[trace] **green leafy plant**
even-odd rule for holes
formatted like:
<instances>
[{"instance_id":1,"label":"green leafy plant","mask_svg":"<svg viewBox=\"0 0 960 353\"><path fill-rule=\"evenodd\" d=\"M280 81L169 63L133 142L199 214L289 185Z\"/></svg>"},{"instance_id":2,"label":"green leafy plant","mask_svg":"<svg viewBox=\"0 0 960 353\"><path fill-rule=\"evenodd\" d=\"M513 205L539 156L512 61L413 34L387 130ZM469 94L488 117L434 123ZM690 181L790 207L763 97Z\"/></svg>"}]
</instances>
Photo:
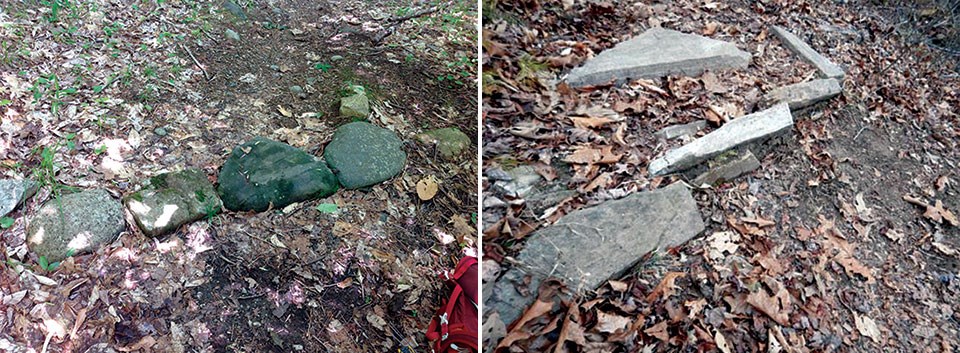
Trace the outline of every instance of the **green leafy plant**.
<instances>
[{"instance_id":1,"label":"green leafy plant","mask_svg":"<svg viewBox=\"0 0 960 353\"><path fill-rule=\"evenodd\" d=\"M322 204L319 204L316 208L319 212L327 214L331 214L337 212L338 208L339 207L335 204L331 203L326 203Z\"/></svg>"},{"instance_id":2,"label":"green leafy plant","mask_svg":"<svg viewBox=\"0 0 960 353\"><path fill-rule=\"evenodd\" d=\"M5 229L12 227L16 220L10 217L4 216L5 217L0 217L0 228Z\"/></svg>"},{"instance_id":3,"label":"green leafy plant","mask_svg":"<svg viewBox=\"0 0 960 353\"><path fill-rule=\"evenodd\" d=\"M331 65L324 63L318 63L314 65L314 69L316 69L320 70L325 73L328 72L331 67Z\"/></svg>"},{"instance_id":4,"label":"green leafy plant","mask_svg":"<svg viewBox=\"0 0 960 353\"><path fill-rule=\"evenodd\" d=\"M50 97L51 105L51 113L56 115L63 103L62 100L67 96L77 92L76 88L69 87L65 88L61 87L59 77L55 74L49 74L41 75L34 83L30 90L31 90L33 94L34 102L39 102L45 94Z\"/></svg>"}]
</instances>

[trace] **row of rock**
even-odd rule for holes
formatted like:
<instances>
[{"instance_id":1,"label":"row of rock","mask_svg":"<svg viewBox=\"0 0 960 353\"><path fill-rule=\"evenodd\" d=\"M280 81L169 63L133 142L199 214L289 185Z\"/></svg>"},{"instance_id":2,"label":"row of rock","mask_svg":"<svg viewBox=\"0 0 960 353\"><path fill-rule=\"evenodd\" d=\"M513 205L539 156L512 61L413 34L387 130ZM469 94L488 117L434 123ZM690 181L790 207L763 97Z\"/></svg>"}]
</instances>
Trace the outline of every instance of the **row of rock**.
<instances>
[{"instance_id":1,"label":"row of rock","mask_svg":"<svg viewBox=\"0 0 960 353\"><path fill-rule=\"evenodd\" d=\"M400 140L393 132L365 122L352 122L339 127L324 152L324 161L290 145L260 137L255 138L234 148L218 176L219 186L215 187L202 171L193 169L161 174L154 177L140 190L116 200L105 189L95 189L62 195L46 202L30 220L27 229L27 244L30 249L50 262L59 261L71 255L91 252L101 245L113 241L125 227L123 207L127 208L140 229L149 236L159 236L189 222L216 215L222 210L259 212L274 208L281 208L295 202L329 196L342 187L352 189L367 187L391 178L403 169L407 158ZM30 180L0 180L0 190L9 194L12 205L1 205L4 211L11 210L36 191L36 185Z\"/></svg>"}]
</instances>

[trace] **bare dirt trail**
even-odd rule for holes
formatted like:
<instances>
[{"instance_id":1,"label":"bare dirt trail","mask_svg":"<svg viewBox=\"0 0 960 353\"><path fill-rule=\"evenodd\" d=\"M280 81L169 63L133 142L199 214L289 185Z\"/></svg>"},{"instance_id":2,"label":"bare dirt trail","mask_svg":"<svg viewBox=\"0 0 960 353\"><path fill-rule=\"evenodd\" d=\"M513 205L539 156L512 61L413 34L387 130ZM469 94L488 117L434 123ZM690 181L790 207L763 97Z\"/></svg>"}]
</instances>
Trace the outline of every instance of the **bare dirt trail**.
<instances>
[{"instance_id":1,"label":"bare dirt trail","mask_svg":"<svg viewBox=\"0 0 960 353\"><path fill-rule=\"evenodd\" d=\"M51 194L47 186L11 215L14 224L2 230L4 262L0 267L0 351L39 352L48 338L47 352L82 352L99 343L118 351L376 352L427 348L423 332L444 292L435 277L465 253L475 253L476 150L472 142L457 159L442 159L435 146L414 137L429 129L457 127L468 136L476 136L475 51L477 8L470 2L352 2L252 1L222 2L165 1L126 3L57 1L5 6L0 14L4 52L0 154L4 177L29 177L49 164L60 184L78 188L105 187L115 196L126 195L160 172L199 167L213 181L233 147L258 135L278 140L320 157L335 128L353 119L340 116L339 101L351 84L364 86L371 103L370 122L398 133L409 161L398 177L363 190L342 190L331 197L260 213L221 213L156 239L143 236L131 222L116 242L92 254L71 257L55 268L42 268L23 243L27 220ZM417 197L415 183L430 175L440 181L440 193L428 202ZM52 148L52 163L41 164L40 149ZM318 210L320 204L336 204L336 212Z\"/></svg>"},{"instance_id":2,"label":"bare dirt trail","mask_svg":"<svg viewBox=\"0 0 960 353\"><path fill-rule=\"evenodd\" d=\"M841 96L794 114L796 124L788 134L751 148L763 165L757 172L693 193L708 229L686 245L647 255L633 270L590 293L577 293L552 280L540 286L542 301L527 308L528 320L519 326L492 320L485 321L485 346L491 351L650 352L654 351L793 352L822 351L908 351L951 352L959 347L960 315L957 311L960 230L951 218L960 213L956 147L960 144L956 59L932 45L920 44L910 28L897 26L891 13L900 7L860 3L729 3L679 2L628 5L603 3L557 2L491 4L484 16L484 236L486 280L495 280L498 268L509 269L531 232L570 211L672 184L679 176L660 178L647 175L648 162L682 143L657 139L653 132L670 125L759 111L760 97L774 88L815 78L816 71L786 50L767 28L773 24L788 28L846 70ZM556 81L590 56L656 25L731 42L754 56L749 68L693 77L674 76L574 90ZM505 194L495 183L517 165L533 165L543 181L537 188L576 191L545 206L538 199L525 201ZM613 163L562 162L581 149L610 147L609 154L621 156ZM917 8L933 15L936 5ZM712 121L706 132L712 131L720 121Z\"/></svg>"}]
</instances>

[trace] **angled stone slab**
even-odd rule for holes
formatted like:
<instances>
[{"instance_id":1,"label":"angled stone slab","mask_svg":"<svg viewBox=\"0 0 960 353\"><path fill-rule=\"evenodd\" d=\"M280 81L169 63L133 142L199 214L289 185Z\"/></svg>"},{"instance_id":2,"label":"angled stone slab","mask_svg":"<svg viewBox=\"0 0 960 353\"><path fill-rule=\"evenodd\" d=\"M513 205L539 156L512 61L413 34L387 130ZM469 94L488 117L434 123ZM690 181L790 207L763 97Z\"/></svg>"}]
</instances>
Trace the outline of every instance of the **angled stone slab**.
<instances>
[{"instance_id":1,"label":"angled stone slab","mask_svg":"<svg viewBox=\"0 0 960 353\"><path fill-rule=\"evenodd\" d=\"M740 176L753 171L760 167L760 162L750 150L737 156L720 162L718 165L713 167L708 171L700 175L690 183L698 188L705 185L715 185L719 182L730 181Z\"/></svg>"},{"instance_id":2,"label":"angled stone slab","mask_svg":"<svg viewBox=\"0 0 960 353\"><path fill-rule=\"evenodd\" d=\"M707 70L734 68L745 68L751 60L751 55L738 49L734 44L691 34L655 27L632 39L618 44L612 48L602 52L594 58L587 61L583 66L573 69L567 78L567 82L572 86L583 86L600 84L615 80L619 83L638 78L655 78L673 74L696 76Z\"/></svg>"},{"instance_id":3,"label":"angled stone slab","mask_svg":"<svg viewBox=\"0 0 960 353\"><path fill-rule=\"evenodd\" d=\"M845 74L841 68L816 51L800 38L781 27L777 26L772 26L772 30L777 37L781 40L786 47L816 67L824 78L835 78L841 81Z\"/></svg>"},{"instance_id":4,"label":"angled stone slab","mask_svg":"<svg viewBox=\"0 0 960 353\"><path fill-rule=\"evenodd\" d=\"M838 80L833 78L819 79L778 88L770 92L764 96L764 100L771 103L779 103L783 102L787 103L792 110L800 109L831 98L840 94L841 90L840 84Z\"/></svg>"},{"instance_id":5,"label":"angled stone slab","mask_svg":"<svg viewBox=\"0 0 960 353\"><path fill-rule=\"evenodd\" d=\"M592 290L611 277L616 277L633 266L642 256L651 251L680 245L700 233L704 227L698 208L688 189L679 182L662 189L634 194L619 200L608 201L596 206L572 212L553 225L542 229L529 238L526 246L517 257L520 264L509 270L494 284L492 292L485 299L485 308L499 312L500 317L508 324L517 319L527 305L534 300L539 282L549 277L559 277L572 290ZM517 284L522 283L528 274L532 280L527 286L533 293L529 296L523 296L517 289Z\"/></svg>"},{"instance_id":6,"label":"angled stone slab","mask_svg":"<svg viewBox=\"0 0 960 353\"><path fill-rule=\"evenodd\" d=\"M23 203L27 199L37 192L38 188L37 183L29 179L4 179L0 181L0 217L6 216L10 212Z\"/></svg>"},{"instance_id":7,"label":"angled stone slab","mask_svg":"<svg viewBox=\"0 0 960 353\"><path fill-rule=\"evenodd\" d=\"M727 123L720 128L690 143L668 152L664 155L652 161L648 168L650 176L658 176L683 170L696 165L738 146L772 136L793 126L793 118L788 105L783 102L769 109L735 119Z\"/></svg>"}]
</instances>

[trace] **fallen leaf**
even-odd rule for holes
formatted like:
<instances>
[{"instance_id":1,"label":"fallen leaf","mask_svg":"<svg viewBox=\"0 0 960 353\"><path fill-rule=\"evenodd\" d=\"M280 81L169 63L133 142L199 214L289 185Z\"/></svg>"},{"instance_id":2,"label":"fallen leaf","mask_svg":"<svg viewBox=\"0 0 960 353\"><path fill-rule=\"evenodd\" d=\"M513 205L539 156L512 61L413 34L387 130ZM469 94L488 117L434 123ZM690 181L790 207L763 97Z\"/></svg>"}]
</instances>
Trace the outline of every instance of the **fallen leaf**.
<instances>
[{"instance_id":1,"label":"fallen leaf","mask_svg":"<svg viewBox=\"0 0 960 353\"><path fill-rule=\"evenodd\" d=\"M596 128L600 128L607 124L616 121L611 119L602 117L570 117L574 125L579 128L587 129Z\"/></svg>"},{"instance_id":2,"label":"fallen leaf","mask_svg":"<svg viewBox=\"0 0 960 353\"><path fill-rule=\"evenodd\" d=\"M343 289L347 288L351 286L353 282L353 278L352 277L348 277L336 284L337 288Z\"/></svg>"},{"instance_id":3,"label":"fallen leaf","mask_svg":"<svg viewBox=\"0 0 960 353\"><path fill-rule=\"evenodd\" d=\"M899 242L903 239L904 235L899 231L895 229L889 229L883 234L890 240L895 242Z\"/></svg>"},{"instance_id":4,"label":"fallen leaf","mask_svg":"<svg viewBox=\"0 0 960 353\"><path fill-rule=\"evenodd\" d=\"M746 223L750 223L755 224L760 227L764 227L773 226L777 224L773 221L763 219L759 217L754 217L750 218L744 217L740 219Z\"/></svg>"},{"instance_id":5,"label":"fallen leaf","mask_svg":"<svg viewBox=\"0 0 960 353\"><path fill-rule=\"evenodd\" d=\"M765 314L781 325L785 326L789 326L789 317L787 311L791 309L782 307L785 303L781 300L780 295L776 296L769 296L764 288L749 294L746 299L746 302L762 313ZM781 290L785 292L785 288Z\"/></svg>"},{"instance_id":6,"label":"fallen leaf","mask_svg":"<svg viewBox=\"0 0 960 353\"><path fill-rule=\"evenodd\" d=\"M717 30L720 24L719 23L714 21L715 22L710 22L706 24L702 32L703 36L710 36L716 33Z\"/></svg>"},{"instance_id":7,"label":"fallen leaf","mask_svg":"<svg viewBox=\"0 0 960 353\"><path fill-rule=\"evenodd\" d=\"M292 112L289 111L281 105L278 105L277 108L281 115L282 115L285 117L291 117L293 116Z\"/></svg>"},{"instance_id":8,"label":"fallen leaf","mask_svg":"<svg viewBox=\"0 0 960 353\"><path fill-rule=\"evenodd\" d=\"M869 317L865 316L861 316L854 312L855 324L858 330L861 334L870 338L876 343L880 343L880 332L874 320Z\"/></svg>"},{"instance_id":9,"label":"fallen leaf","mask_svg":"<svg viewBox=\"0 0 960 353\"><path fill-rule=\"evenodd\" d=\"M682 272L667 272L662 280L646 298L647 302L652 303L659 297L668 298L673 295L676 288L677 288L675 284L676 279L684 277L686 274Z\"/></svg>"},{"instance_id":10,"label":"fallen leaf","mask_svg":"<svg viewBox=\"0 0 960 353\"><path fill-rule=\"evenodd\" d=\"M597 325L596 327L598 331L606 333L613 333L623 329L630 324L631 320L630 318L598 311L597 314Z\"/></svg>"},{"instance_id":11,"label":"fallen leaf","mask_svg":"<svg viewBox=\"0 0 960 353\"><path fill-rule=\"evenodd\" d=\"M717 330L715 334L714 339L717 345L717 347L721 352L726 353L731 353L731 350L725 338L719 330Z\"/></svg>"},{"instance_id":12,"label":"fallen leaf","mask_svg":"<svg viewBox=\"0 0 960 353\"><path fill-rule=\"evenodd\" d=\"M628 284L625 282L614 280L609 280L608 282L613 290L617 292L625 292L628 288Z\"/></svg>"},{"instance_id":13,"label":"fallen leaf","mask_svg":"<svg viewBox=\"0 0 960 353\"><path fill-rule=\"evenodd\" d=\"M644 333L659 339L662 341L667 342L669 339L669 335L667 332L668 325L667 321L661 321L661 322L645 330L644 329Z\"/></svg>"},{"instance_id":14,"label":"fallen leaf","mask_svg":"<svg viewBox=\"0 0 960 353\"><path fill-rule=\"evenodd\" d=\"M434 176L431 175L422 179L417 183L416 188L417 193L419 198L424 201L427 201L431 199L437 194L438 190L438 184Z\"/></svg>"},{"instance_id":15,"label":"fallen leaf","mask_svg":"<svg viewBox=\"0 0 960 353\"><path fill-rule=\"evenodd\" d=\"M387 323L382 317L378 315L373 312L369 312L366 316L366 320L372 325L383 332L387 324Z\"/></svg>"}]
</instances>

